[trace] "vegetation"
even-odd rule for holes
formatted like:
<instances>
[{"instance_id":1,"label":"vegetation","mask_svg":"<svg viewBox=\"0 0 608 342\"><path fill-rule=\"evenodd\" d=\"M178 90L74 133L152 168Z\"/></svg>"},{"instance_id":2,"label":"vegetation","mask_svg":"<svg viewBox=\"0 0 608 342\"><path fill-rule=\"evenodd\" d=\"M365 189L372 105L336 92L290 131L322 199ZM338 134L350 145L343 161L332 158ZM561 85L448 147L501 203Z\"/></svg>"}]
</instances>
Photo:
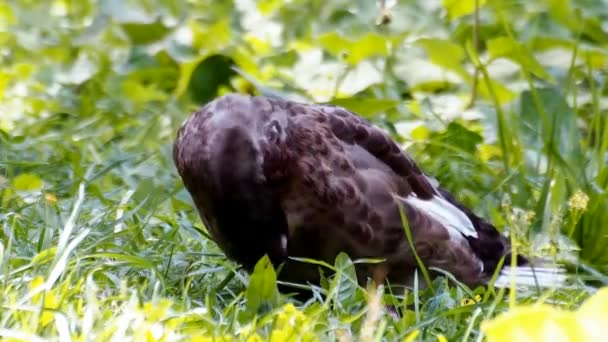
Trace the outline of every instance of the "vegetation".
<instances>
[{"instance_id":1,"label":"vegetation","mask_svg":"<svg viewBox=\"0 0 608 342\"><path fill-rule=\"evenodd\" d=\"M576 325L579 318L592 316L605 326L608 315L605 292L600 292L582 308L578 307L608 281L608 78L608 14L602 0L546 0L526 1L480 0L387 1L353 0L235 0L231 1L111 0L9 0L0 4L0 337L9 340L158 340L229 341L404 340L408 341L465 340L498 339L519 326L525 336L552 320L557 323L549 332ZM233 91L268 94L338 104L350 108L393 133L427 172L511 237L519 251L553 257L568 265L573 281L568 288L542 290L527 288L509 291L448 285L442 277L427 289L415 287L403 295L356 286L353 261L342 255L329 267L337 270L307 303L277 293L274 270L262 260L251 277L237 270L209 239L175 171L170 153L176 130L194 109L220 94ZM529 311L518 306L541 301L552 304ZM491 319L512 308L502 321ZM578 325L571 338L583 337ZM391 305L396 313L386 312L384 304Z\"/></svg>"}]
</instances>

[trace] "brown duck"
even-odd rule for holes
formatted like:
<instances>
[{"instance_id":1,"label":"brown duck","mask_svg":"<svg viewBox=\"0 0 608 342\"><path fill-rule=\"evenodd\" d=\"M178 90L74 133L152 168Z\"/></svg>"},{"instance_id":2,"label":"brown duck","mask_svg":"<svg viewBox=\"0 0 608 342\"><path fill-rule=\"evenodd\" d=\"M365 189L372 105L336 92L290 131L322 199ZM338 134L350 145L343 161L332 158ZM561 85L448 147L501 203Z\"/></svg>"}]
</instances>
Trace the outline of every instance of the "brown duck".
<instances>
[{"instance_id":1,"label":"brown duck","mask_svg":"<svg viewBox=\"0 0 608 342\"><path fill-rule=\"evenodd\" d=\"M275 266L282 264L279 279L291 282L319 282L318 266L293 260L288 257L305 257L332 263L340 252L345 252L352 258L382 258L386 276L392 284L410 284L417 264L404 230L400 207L407 219L416 252L426 266L444 269L469 286L486 285L504 256L509 264L510 243L491 224L467 209L433 179L423 173L411 158L386 133L350 111L333 105L307 104L280 99L232 94L216 99L192 115L179 130L173 152L175 165L207 229L227 256L251 271L258 260L266 253ZM540 268L534 273L525 258L518 257L517 278L518 282L548 286L563 281L554 268ZM358 264L357 273L361 283L373 275L374 267L370 264ZM507 279L505 267L496 283L505 283Z\"/></svg>"}]
</instances>

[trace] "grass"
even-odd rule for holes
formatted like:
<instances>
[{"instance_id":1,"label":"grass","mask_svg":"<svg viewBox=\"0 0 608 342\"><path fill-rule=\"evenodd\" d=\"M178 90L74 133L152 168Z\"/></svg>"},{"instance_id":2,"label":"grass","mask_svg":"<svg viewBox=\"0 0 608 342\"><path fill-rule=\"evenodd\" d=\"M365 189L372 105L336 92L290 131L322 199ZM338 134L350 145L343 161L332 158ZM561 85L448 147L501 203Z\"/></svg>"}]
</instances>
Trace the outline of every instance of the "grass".
<instances>
[{"instance_id":1,"label":"grass","mask_svg":"<svg viewBox=\"0 0 608 342\"><path fill-rule=\"evenodd\" d=\"M450 8L429 9L416 2L395 6L390 25L374 26L376 10L367 3L350 5L358 11L346 13L338 2L260 2L263 23L245 24L253 10L241 11L216 1L163 3L85 1L77 3L12 1L0 6L0 174L0 334L6 340L143 340L246 341L325 340L483 340L480 324L517 305L544 301L568 310L574 309L608 281L605 250L608 194L606 95L606 35L597 25L607 19L582 11L577 19L565 19L556 4L489 1L480 11L480 24L473 25L471 14L460 16ZM435 279L430 287L421 286L427 274L416 274L419 284L400 293L357 285L354 262L342 254L333 264L318 264L337 273L325 279L309 301L302 302L276 291L275 271L262 261L251 277L227 260L208 236L176 174L171 157L171 144L178 126L200 102L226 91L274 92L321 101L339 101L393 133L427 172L437 177L444 186L510 236L520 252L548 255L568 264L573 286L557 290L472 288L448 285L446 276ZM271 23L282 27L282 40L278 43L256 31ZM543 53L565 51L564 63L541 57ZM165 24L142 19L138 13L164 18ZM470 42L472 30L478 30L479 46ZM602 1L587 1L590 11ZM496 66L510 60L506 72ZM232 61L241 73L229 72ZM394 307L394 313L384 310L383 303Z\"/></svg>"}]
</instances>

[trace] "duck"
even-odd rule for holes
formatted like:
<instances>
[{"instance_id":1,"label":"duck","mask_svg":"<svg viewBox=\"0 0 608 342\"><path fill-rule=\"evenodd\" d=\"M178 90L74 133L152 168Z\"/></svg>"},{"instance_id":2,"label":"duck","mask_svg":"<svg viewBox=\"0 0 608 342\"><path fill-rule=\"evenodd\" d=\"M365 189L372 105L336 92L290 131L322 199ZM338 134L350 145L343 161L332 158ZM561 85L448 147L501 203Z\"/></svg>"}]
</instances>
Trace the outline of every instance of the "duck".
<instances>
[{"instance_id":1,"label":"duck","mask_svg":"<svg viewBox=\"0 0 608 342\"><path fill-rule=\"evenodd\" d=\"M459 282L471 287L484 286L493 280L495 284L508 284L511 275L527 285L555 286L563 282L562 270L555 266L534 265L524 256L517 254L511 264L511 242L489 222L476 214L419 167L409 154L385 131L353 112L332 104L307 103L274 97L245 95L232 93L214 99L192 114L178 130L173 146L173 160L177 171L206 229L226 256L250 272L264 255L279 270L278 279L287 283L318 284L321 276L318 265L301 260L317 260L332 264L341 252L353 259L376 259L376 263L356 263L357 280L362 284L376 276L381 268L382 278L392 284L411 285L422 264L429 269L443 272L432 272L434 277L446 272Z\"/></svg>"}]
</instances>

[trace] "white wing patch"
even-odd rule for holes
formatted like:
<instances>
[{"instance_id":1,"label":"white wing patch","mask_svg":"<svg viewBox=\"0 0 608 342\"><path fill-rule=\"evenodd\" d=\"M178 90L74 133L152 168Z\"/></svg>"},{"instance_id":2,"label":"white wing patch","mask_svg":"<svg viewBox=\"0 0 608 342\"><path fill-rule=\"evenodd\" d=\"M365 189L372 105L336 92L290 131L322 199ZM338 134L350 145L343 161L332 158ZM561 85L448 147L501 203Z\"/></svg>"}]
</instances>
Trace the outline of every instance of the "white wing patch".
<instances>
[{"instance_id":1,"label":"white wing patch","mask_svg":"<svg viewBox=\"0 0 608 342\"><path fill-rule=\"evenodd\" d=\"M477 238L478 234L469 218L458 208L450 203L442 197L436 196L429 200L424 200L414 196L409 196L402 199L410 205L423 212L438 222L444 225L452 238L460 239L464 236Z\"/></svg>"}]
</instances>

